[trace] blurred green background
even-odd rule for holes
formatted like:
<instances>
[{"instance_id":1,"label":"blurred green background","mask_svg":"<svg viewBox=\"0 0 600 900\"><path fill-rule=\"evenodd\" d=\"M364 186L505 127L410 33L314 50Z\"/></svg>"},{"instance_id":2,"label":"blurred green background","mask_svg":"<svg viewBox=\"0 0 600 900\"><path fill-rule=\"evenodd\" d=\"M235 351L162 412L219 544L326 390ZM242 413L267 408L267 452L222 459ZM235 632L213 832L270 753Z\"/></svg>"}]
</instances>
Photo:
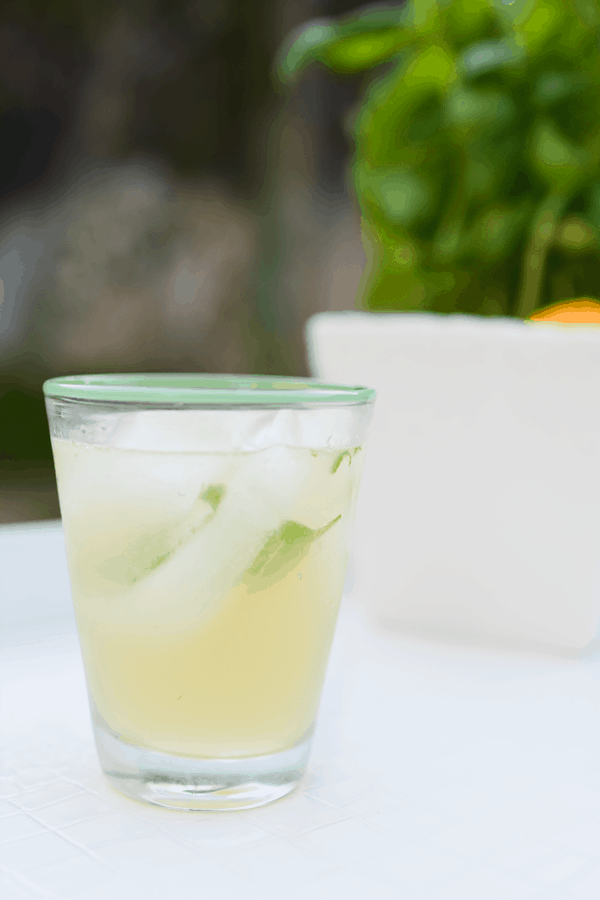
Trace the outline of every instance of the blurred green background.
<instances>
[{"instance_id":1,"label":"blurred green background","mask_svg":"<svg viewBox=\"0 0 600 900\"><path fill-rule=\"evenodd\" d=\"M62 0L13 0L0 10L0 138L2 149L0 175L0 522L26 521L59 515L41 387L44 378L66 373L163 370L307 374L302 328L307 317L321 309L352 308L364 264L358 216L346 186L345 166L350 147L343 123L355 100L358 84L320 70L309 71L290 92L282 91L272 66L282 40L309 18L346 14L355 4L333 0L217 0L156 0L113 2Z\"/></svg>"},{"instance_id":2,"label":"blurred green background","mask_svg":"<svg viewBox=\"0 0 600 900\"><path fill-rule=\"evenodd\" d=\"M0 178L0 523L59 515L41 389L44 378L60 374L115 371L201 371L307 375L303 323L316 311L360 308L525 317L542 305L578 297L600 298L600 0L412 0L361 7L339 0L218 0L127 0L123 3L15 0L0 10L0 132L2 155Z\"/></svg>"}]
</instances>

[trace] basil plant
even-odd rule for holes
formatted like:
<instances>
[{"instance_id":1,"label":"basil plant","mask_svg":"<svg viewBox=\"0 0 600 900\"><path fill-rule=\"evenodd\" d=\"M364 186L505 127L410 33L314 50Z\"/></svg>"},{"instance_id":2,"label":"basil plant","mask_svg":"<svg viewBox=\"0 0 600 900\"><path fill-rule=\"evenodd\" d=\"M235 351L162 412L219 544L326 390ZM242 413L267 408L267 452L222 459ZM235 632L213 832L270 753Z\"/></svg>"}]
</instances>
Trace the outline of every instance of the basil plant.
<instances>
[{"instance_id":1,"label":"basil plant","mask_svg":"<svg viewBox=\"0 0 600 900\"><path fill-rule=\"evenodd\" d=\"M302 27L282 49L278 65L281 79L291 84L308 65L318 63L339 74L367 73L357 108L348 124L353 140L352 182L360 208L369 262L365 275L363 307L374 310L426 310L526 317L538 306L580 296L600 297L600 0L410 0L404 6L368 8L337 21L319 20Z\"/></svg>"}]
</instances>

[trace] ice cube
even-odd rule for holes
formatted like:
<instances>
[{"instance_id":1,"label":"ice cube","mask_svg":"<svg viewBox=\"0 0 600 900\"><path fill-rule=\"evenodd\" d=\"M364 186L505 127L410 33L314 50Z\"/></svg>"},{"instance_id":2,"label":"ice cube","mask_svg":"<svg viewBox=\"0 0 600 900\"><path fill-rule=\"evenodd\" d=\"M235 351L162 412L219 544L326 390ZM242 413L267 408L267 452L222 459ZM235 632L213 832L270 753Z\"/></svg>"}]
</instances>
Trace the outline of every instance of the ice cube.
<instances>
[{"instance_id":1,"label":"ice cube","mask_svg":"<svg viewBox=\"0 0 600 900\"><path fill-rule=\"evenodd\" d=\"M354 406L340 407L328 406L312 409L255 409L153 410L130 413L122 416L113 433L113 445L123 449L168 452L228 453L238 451L254 452L278 445L311 449L335 448L344 449L361 443L366 421L371 417L371 406L358 409Z\"/></svg>"},{"instance_id":2,"label":"ice cube","mask_svg":"<svg viewBox=\"0 0 600 900\"><path fill-rule=\"evenodd\" d=\"M222 493L218 505L196 530L192 529L180 543L174 542L164 560L116 598L118 606L113 601L102 609L102 600L98 598L100 616L117 616L120 628L129 627L159 634L178 634L207 620L215 611L235 585L239 584L263 547L269 535L294 516L293 506L308 488L317 460L310 451L274 447L257 453L230 455L232 467L228 480L222 483ZM317 528L326 525L340 510L327 518L312 509ZM332 481L330 458L328 470L320 459L320 467ZM180 534L186 526L179 526ZM311 528L311 523L301 522Z\"/></svg>"},{"instance_id":3,"label":"ice cube","mask_svg":"<svg viewBox=\"0 0 600 900\"><path fill-rule=\"evenodd\" d=\"M123 416L113 438L115 445L121 448L150 451L173 452L227 453L238 451L255 451L273 443L271 436L273 425L277 418L278 410L251 409L237 410L206 409L202 410L161 410L137 412Z\"/></svg>"}]
</instances>

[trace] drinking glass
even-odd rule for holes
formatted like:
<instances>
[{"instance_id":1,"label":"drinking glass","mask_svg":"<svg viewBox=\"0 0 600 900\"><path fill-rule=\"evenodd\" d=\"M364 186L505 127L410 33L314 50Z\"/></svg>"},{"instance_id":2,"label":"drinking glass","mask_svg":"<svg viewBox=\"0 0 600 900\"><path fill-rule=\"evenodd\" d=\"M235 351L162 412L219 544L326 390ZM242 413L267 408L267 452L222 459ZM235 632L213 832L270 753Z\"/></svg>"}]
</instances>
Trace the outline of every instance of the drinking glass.
<instances>
[{"instance_id":1,"label":"drinking glass","mask_svg":"<svg viewBox=\"0 0 600 900\"><path fill-rule=\"evenodd\" d=\"M343 586L366 437L374 400L373 390L287 378L150 374L76 376L50 379L44 386L57 476L71 582L97 749L105 775L115 788L132 797L163 806L190 809L239 809L262 805L283 796L295 788L304 772Z\"/></svg>"}]
</instances>

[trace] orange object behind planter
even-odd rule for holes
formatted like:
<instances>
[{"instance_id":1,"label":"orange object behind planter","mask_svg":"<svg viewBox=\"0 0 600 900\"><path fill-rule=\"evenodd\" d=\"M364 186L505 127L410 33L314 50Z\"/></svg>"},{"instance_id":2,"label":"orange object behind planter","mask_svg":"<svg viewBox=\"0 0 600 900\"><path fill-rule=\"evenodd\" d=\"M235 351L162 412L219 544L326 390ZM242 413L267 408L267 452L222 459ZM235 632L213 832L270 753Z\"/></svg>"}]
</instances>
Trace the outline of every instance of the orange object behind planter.
<instances>
[{"instance_id":1,"label":"orange object behind planter","mask_svg":"<svg viewBox=\"0 0 600 900\"><path fill-rule=\"evenodd\" d=\"M536 321L549 321L564 324L600 324L600 302L589 298L579 299L561 302L543 308L533 313L529 318Z\"/></svg>"}]
</instances>

